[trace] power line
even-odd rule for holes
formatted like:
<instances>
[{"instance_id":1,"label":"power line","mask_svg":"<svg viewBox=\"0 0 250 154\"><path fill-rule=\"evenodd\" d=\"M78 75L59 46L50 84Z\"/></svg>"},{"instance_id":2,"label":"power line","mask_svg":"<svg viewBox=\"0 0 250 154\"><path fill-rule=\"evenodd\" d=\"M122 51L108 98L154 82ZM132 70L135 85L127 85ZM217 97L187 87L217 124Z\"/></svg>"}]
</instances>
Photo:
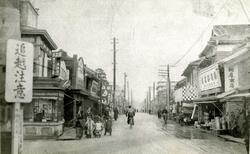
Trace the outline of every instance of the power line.
<instances>
[{"instance_id":1,"label":"power line","mask_svg":"<svg viewBox=\"0 0 250 154\"><path fill-rule=\"evenodd\" d=\"M245 8L243 3L242 0L238 0L245 15L248 21L249 23L250 21L250 19Z\"/></svg>"},{"instance_id":2,"label":"power line","mask_svg":"<svg viewBox=\"0 0 250 154\"><path fill-rule=\"evenodd\" d=\"M226 0L226 2L224 3L216 14L205 29L204 29L200 35L196 41L195 39L195 41L184 54L184 55L179 58L181 59L179 59L175 62L174 66L178 64L185 56L191 52L193 48L200 40L203 36L207 30L212 24L217 17L224 8L228 2L230 0Z\"/></svg>"}]
</instances>

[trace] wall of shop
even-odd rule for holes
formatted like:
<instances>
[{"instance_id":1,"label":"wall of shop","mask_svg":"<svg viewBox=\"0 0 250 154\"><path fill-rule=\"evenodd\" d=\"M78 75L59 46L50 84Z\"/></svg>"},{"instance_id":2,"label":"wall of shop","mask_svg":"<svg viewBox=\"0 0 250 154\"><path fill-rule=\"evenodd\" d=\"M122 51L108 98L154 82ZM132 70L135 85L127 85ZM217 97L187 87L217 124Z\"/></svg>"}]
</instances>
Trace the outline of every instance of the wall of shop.
<instances>
[{"instance_id":1,"label":"wall of shop","mask_svg":"<svg viewBox=\"0 0 250 154\"><path fill-rule=\"evenodd\" d=\"M239 135L243 134L243 130L244 116L244 110L243 112L244 105L243 101L229 101L231 102L227 102L226 107L226 117L227 115L226 119L228 124L228 129L231 131L236 124L239 128L239 133L240 133Z\"/></svg>"}]
</instances>

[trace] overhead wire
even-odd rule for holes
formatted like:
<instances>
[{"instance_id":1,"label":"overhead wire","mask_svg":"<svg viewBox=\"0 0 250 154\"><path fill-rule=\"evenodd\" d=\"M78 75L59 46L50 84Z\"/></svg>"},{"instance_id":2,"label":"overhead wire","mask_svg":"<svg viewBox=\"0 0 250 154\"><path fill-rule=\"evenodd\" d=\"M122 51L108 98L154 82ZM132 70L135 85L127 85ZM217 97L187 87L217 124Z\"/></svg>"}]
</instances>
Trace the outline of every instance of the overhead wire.
<instances>
[{"instance_id":1,"label":"overhead wire","mask_svg":"<svg viewBox=\"0 0 250 154\"><path fill-rule=\"evenodd\" d=\"M195 45L200 41L203 36L207 31L207 30L213 23L217 17L221 12L224 8L228 2L230 0L226 0L220 8L216 14L206 27L201 33L197 39L195 41L188 49L184 54L185 55L182 55L174 64L175 67L185 56L186 58L186 55L190 53Z\"/></svg>"},{"instance_id":2,"label":"overhead wire","mask_svg":"<svg viewBox=\"0 0 250 154\"><path fill-rule=\"evenodd\" d=\"M238 0L240 4L244 14L245 14L246 18L247 18L248 22L250 22L250 18L247 13L246 9L242 1L243 0Z\"/></svg>"}]
</instances>

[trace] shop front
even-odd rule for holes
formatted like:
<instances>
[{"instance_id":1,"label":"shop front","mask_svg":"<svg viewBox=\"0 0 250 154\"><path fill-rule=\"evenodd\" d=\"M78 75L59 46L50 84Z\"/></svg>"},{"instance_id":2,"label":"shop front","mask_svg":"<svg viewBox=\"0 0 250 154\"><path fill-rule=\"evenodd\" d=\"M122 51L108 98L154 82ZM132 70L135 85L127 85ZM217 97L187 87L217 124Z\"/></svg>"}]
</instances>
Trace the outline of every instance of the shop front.
<instances>
[{"instance_id":1,"label":"shop front","mask_svg":"<svg viewBox=\"0 0 250 154\"><path fill-rule=\"evenodd\" d=\"M222 73L221 68L218 64L218 62L207 67L200 70L199 73L199 88L200 92L199 94L199 98L194 100L196 107L193 109L197 111L196 112L198 116L198 121L195 123L196 127L202 128L215 131L217 135L217 133L221 133L226 131L226 127L225 120L226 116L224 110L225 112L225 101L222 101L218 98L221 98L221 94L223 93L223 87L221 75Z\"/></svg>"},{"instance_id":2,"label":"shop front","mask_svg":"<svg viewBox=\"0 0 250 154\"><path fill-rule=\"evenodd\" d=\"M225 103L220 101L214 97L210 97L210 98L196 100L195 105L196 103L195 107L198 117L198 122L196 126L204 129L217 131L218 132L225 132L226 130L225 117L225 113L224 111L225 107Z\"/></svg>"},{"instance_id":3,"label":"shop front","mask_svg":"<svg viewBox=\"0 0 250 154\"><path fill-rule=\"evenodd\" d=\"M224 65L225 90L225 94L231 92L231 94L226 96L222 98L226 102L226 106L225 111L227 116L226 120L227 124L227 127L229 131L229 134L235 137L243 137L244 135L244 127L246 119L247 110L249 106L249 102L250 80L250 51L246 43L246 45L239 46L241 47L235 49L234 54L226 58L221 61Z\"/></svg>"},{"instance_id":4,"label":"shop front","mask_svg":"<svg viewBox=\"0 0 250 154\"><path fill-rule=\"evenodd\" d=\"M34 88L33 93L33 98L31 103L29 104L25 104L24 107L24 137L25 139L48 138L55 138L59 136L63 133L63 125L64 121L63 116L64 112L63 108L64 92L62 89L56 88Z\"/></svg>"}]
</instances>

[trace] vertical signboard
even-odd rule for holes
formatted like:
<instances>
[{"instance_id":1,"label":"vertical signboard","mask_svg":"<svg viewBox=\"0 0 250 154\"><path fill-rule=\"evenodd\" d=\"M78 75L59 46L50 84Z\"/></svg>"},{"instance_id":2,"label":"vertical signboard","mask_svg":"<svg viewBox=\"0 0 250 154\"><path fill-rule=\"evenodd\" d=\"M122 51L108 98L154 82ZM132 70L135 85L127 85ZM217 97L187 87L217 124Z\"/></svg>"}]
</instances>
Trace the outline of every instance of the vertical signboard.
<instances>
[{"instance_id":1,"label":"vertical signboard","mask_svg":"<svg viewBox=\"0 0 250 154\"><path fill-rule=\"evenodd\" d=\"M33 73L33 44L16 40L10 39L7 42L6 64L6 72L5 93L5 100L8 102L13 102L26 103L31 102L32 98Z\"/></svg>"},{"instance_id":2,"label":"vertical signboard","mask_svg":"<svg viewBox=\"0 0 250 154\"><path fill-rule=\"evenodd\" d=\"M226 92L232 90L236 88L238 88L239 84L238 83L238 66L236 65L232 66L225 66L225 90Z\"/></svg>"},{"instance_id":3,"label":"vertical signboard","mask_svg":"<svg viewBox=\"0 0 250 154\"><path fill-rule=\"evenodd\" d=\"M6 102L15 103L13 112L12 133L12 143L11 148L12 154L22 154L23 146L23 111L20 103L28 103L32 101L33 78L33 55L34 49L33 44L16 40L10 39L7 41L6 64L6 74L5 79L6 77L5 88L5 98Z\"/></svg>"},{"instance_id":4,"label":"vertical signboard","mask_svg":"<svg viewBox=\"0 0 250 154\"><path fill-rule=\"evenodd\" d=\"M91 88L90 90L92 95L97 95L98 87L98 82L94 81L92 81Z\"/></svg>"}]
</instances>

